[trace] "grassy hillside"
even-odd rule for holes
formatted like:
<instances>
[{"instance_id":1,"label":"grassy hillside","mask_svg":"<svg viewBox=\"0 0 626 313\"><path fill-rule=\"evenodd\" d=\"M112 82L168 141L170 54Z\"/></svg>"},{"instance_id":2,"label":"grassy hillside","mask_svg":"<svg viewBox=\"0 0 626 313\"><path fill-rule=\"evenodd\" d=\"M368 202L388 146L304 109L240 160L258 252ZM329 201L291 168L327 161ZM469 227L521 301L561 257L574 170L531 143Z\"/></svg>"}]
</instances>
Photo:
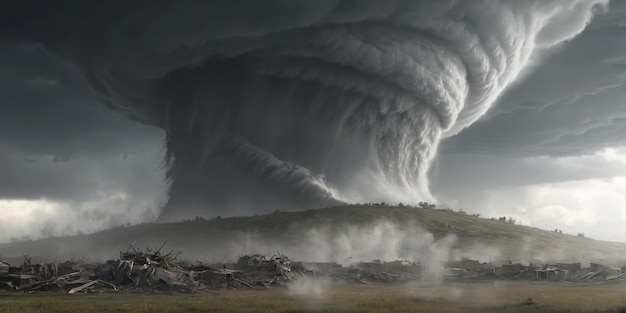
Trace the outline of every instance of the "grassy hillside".
<instances>
[{"instance_id":1,"label":"grassy hillside","mask_svg":"<svg viewBox=\"0 0 626 313\"><path fill-rule=\"evenodd\" d=\"M592 260L621 264L626 257L626 244L601 241L536 229L504 222L485 219L464 214L432 209L358 206L346 206L296 212L280 212L266 215L159 224L153 223L113 229L82 236L62 237L0 245L0 256L20 256L23 251L28 254L56 260L86 257L93 259L102 259L114 257L120 249L124 250L131 242L136 241L138 247L159 246L166 240L170 249L181 250L185 259L202 261L231 260L242 254L251 253L271 253L280 250L296 258L311 258L319 260L339 261L357 258L386 258L420 256L436 253L441 258L470 257L486 261L506 258L523 262L566 261L588 262Z\"/></svg>"}]
</instances>

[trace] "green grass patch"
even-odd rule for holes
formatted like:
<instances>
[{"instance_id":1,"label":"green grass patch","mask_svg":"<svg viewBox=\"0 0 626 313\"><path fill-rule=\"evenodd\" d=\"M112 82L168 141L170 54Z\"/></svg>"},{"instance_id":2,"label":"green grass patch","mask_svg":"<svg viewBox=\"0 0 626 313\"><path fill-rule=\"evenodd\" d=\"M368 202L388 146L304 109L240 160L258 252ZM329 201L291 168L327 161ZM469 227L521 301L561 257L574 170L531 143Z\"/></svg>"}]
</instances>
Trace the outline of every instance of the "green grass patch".
<instances>
[{"instance_id":1,"label":"green grass patch","mask_svg":"<svg viewBox=\"0 0 626 313\"><path fill-rule=\"evenodd\" d=\"M53 293L37 293L33 294L4 292L0 293L0 313L69 312L113 312L122 313L165 312L169 313L190 312L268 312L296 313L313 312L328 313L332 312L351 313L448 312L590 312L626 312L626 284L620 283L594 285L589 284L521 282L476 282L468 283L428 284L416 283L400 285L353 285L331 286L318 298L291 294L288 289L278 288L263 290L224 290L214 294L163 294L107 293L68 295ZM519 305L530 297L534 298L536 305Z\"/></svg>"}]
</instances>

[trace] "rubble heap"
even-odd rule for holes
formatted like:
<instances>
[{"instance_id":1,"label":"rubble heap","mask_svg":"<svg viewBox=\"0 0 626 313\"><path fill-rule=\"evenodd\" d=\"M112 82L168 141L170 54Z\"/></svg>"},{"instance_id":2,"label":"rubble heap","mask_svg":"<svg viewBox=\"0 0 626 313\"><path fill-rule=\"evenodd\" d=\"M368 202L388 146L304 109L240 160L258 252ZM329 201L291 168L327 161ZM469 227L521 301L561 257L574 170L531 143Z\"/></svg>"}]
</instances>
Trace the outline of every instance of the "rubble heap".
<instances>
[{"instance_id":1,"label":"rubble heap","mask_svg":"<svg viewBox=\"0 0 626 313\"><path fill-rule=\"evenodd\" d=\"M102 264L91 264L75 262L32 264L31 258L25 255L25 262L19 267L12 267L6 262L0 262L0 288L9 290L26 291L56 291L71 294L82 292L107 291L176 292L189 293L224 288L265 288L282 285L295 277L304 275L304 269L281 253L268 258L262 255L242 256L236 265L236 269L226 267L218 268L201 264L197 265L188 265L177 261L177 255L172 252L162 253L164 245L157 249L137 249L133 242L125 253L121 251L119 260L109 260Z\"/></svg>"},{"instance_id":2,"label":"rubble heap","mask_svg":"<svg viewBox=\"0 0 626 313\"><path fill-rule=\"evenodd\" d=\"M207 266L200 267L196 267L198 278L203 284L211 288L243 288L241 287L256 289L283 285L288 281L307 274L300 264L293 262L286 256L278 252L278 254L268 258L268 257L258 254L240 257L236 264L229 265L231 268L224 264L221 268L215 268Z\"/></svg>"},{"instance_id":3,"label":"rubble heap","mask_svg":"<svg viewBox=\"0 0 626 313\"><path fill-rule=\"evenodd\" d=\"M184 268L175 261L178 254L174 255L172 250L164 255L161 252L165 244L155 251L147 248L145 252L135 248L134 244L132 244L126 252L120 252L120 258L115 267L108 266L105 268L100 267L99 278L108 280L113 284L117 286L121 286L126 289L150 290L165 289L183 292L194 292L205 288L195 277L193 272Z\"/></svg>"},{"instance_id":4,"label":"rubble heap","mask_svg":"<svg viewBox=\"0 0 626 313\"><path fill-rule=\"evenodd\" d=\"M164 244L158 249L137 249L133 242L126 251L120 251L119 258L101 263L89 263L85 261L69 261L61 263L33 263L29 255L24 255L23 265L14 268L8 263L0 260L0 289L31 292L40 291L55 291L69 294L110 291L159 292L177 292L192 293L226 288L235 289L240 288L261 289L287 285L290 281L305 277L323 277L346 282L369 284L396 283L417 280L422 277L422 267L419 263L402 260L387 262L377 260L352 264L348 267L332 262L294 262L279 251L271 257L258 254L241 256L236 263L208 264L187 264L177 260L179 253L163 252ZM626 281L626 267L610 267L597 263L591 263L589 268L582 268L581 263L562 263L538 265L514 263L509 259L500 263L481 263L476 260L463 259L443 263L440 271L433 276L448 280L467 280L486 279L567 281ZM428 277L440 269L429 269Z\"/></svg>"}]
</instances>

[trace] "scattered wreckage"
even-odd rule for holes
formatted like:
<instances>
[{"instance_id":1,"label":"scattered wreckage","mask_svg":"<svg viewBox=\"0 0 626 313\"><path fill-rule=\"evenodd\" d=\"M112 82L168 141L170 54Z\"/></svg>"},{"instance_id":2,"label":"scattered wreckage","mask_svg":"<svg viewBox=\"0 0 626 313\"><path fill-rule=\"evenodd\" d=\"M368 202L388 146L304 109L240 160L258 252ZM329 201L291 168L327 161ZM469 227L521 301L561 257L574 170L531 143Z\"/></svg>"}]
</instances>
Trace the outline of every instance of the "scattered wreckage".
<instances>
[{"instance_id":1,"label":"scattered wreckage","mask_svg":"<svg viewBox=\"0 0 626 313\"><path fill-rule=\"evenodd\" d=\"M421 279L423 272L434 271L423 269L419 263L401 260L386 262L378 260L353 264L347 267L333 262L295 262L279 252L270 257L258 254L241 256L236 263L210 264L190 264L176 260L180 253L162 252L165 244L157 249L137 249L133 242L125 252L120 251L119 259L98 263L90 263L83 261L56 263L33 263L29 255L24 255L24 263L18 267L12 267L8 262L0 261L0 289L29 292L52 291L74 294L90 292L179 292L183 293L210 292L221 289L263 289L278 286L286 286L291 281L304 277L321 277L348 282L368 284L399 283ZM452 280L490 279L596 281L626 281L626 267L614 268L592 263L590 268L582 269L580 263L562 263L527 266L509 261L497 266L493 263L481 263L476 260L462 259L444 263L435 277Z\"/></svg>"},{"instance_id":2,"label":"scattered wreckage","mask_svg":"<svg viewBox=\"0 0 626 313\"><path fill-rule=\"evenodd\" d=\"M372 262L362 262L346 268L336 263L310 262L295 262L279 252L270 257L258 254L241 256L235 264L187 264L176 259L178 255L171 251L166 253L162 252L165 244L159 248L140 250L132 243L126 251L121 251L119 259L107 261L101 264L82 262L46 263L33 263L28 255L24 255L24 263L18 267L12 267L6 262L0 262L0 289L30 292L41 291L55 291L70 294L89 292L121 291L140 292L181 292L190 293L228 288L233 289L241 288L262 289L277 286L286 286L290 281L303 277L329 277L334 279L369 284L399 282L419 279L421 271L419 264L405 261L383 262L376 260Z\"/></svg>"},{"instance_id":3,"label":"scattered wreckage","mask_svg":"<svg viewBox=\"0 0 626 313\"><path fill-rule=\"evenodd\" d=\"M224 288L266 288L283 284L297 276L305 276L305 270L297 263L292 262L289 258L279 253L269 258L261 255L243 256L236 265L239 269L219 268L203 265L190 265L177 261L174 252L161 253L165 244L158 249L141 251L132 243L127 251L121 252L119 260L109 260L102 264L93 264L80 262L50 263L32 264L30 256L24 255L25 262L19 267L11 267L8 262L0 261L0 289L32 292L37 291L56 291L71 294L84 292L121 291L164 292L184 292L189 293Z\"/></svg>"}]
</instances>

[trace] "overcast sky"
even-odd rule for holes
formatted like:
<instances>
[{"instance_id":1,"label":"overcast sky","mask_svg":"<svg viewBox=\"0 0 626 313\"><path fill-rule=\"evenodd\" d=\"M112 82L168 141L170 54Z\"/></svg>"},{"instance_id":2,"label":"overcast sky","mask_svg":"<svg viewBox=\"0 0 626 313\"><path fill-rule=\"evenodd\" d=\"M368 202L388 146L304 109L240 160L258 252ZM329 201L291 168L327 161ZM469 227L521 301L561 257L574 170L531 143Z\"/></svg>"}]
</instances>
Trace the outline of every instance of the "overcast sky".
<instances>
[{"instance_id":1,"label":"overcast sky","mask_svg":"<svg viewBox=\"0 0 626 313\"><path fill-rule=\"evenodd\" d=\"M580 35L544 56L515 81L498 99L496 104L472 126L441 142L437 156L429 173L431 190L441 205L488 217L511 216L523 224L551 230L557 228L571 234L584 233L589 237L626 242L626 140L626 1L613 1L608 12L597 16ZM133 121L99 103L81 75L55 55L47 52L39 45L0 36L0 182L0 242L22 238L88 232L128 223L133 224L155 219L166 200L165 174L162 165L165 153L165 136L162 129Z\"/></svg>"}]
</instances>

